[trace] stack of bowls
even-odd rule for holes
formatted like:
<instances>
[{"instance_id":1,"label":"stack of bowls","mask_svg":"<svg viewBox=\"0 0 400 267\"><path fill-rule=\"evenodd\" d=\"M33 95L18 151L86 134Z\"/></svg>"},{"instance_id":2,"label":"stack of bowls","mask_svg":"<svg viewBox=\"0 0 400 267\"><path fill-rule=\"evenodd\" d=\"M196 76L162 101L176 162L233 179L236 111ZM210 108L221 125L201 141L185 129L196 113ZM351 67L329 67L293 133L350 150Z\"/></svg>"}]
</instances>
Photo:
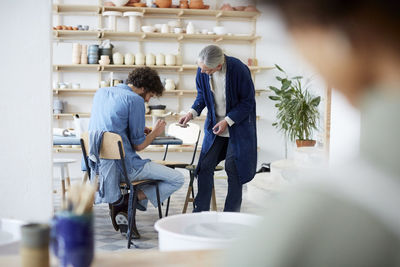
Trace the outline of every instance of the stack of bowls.
<instances>
[{"instance_id":1,"label":"stack of bowls","mask_svg":"<svg viewBox=\"0 0 400 267\"><path fill-rule=\"evenodd\" d=\"M88 49L88 63L91 64L98 64L99 56L99 46L97 45L90 45Z\"/></svg>"},{"instance_id":2,"label":"stack of bowls","mask_svg":"<svg viewBox=\"0 0 400 267\"><path fill-rule=\"evenodd\" d=\"M81 64L87 64L88 62L87 46L86 43L85 45L81 45Z\"/></svg>"},{"instance_id":3,"label":"stack of bowls","mask_svg":"<svg viewBox=\"0 0 400 267\"><path fill-rule=\"evenodd\" d=\"M80 64L81 54L81 44L77 43L73 43L72 56L72 63L75 64Z\"/></svg>"},{"instance_id":4,"label":"stack of bowls","mask_svg":"<svg viewBox=\"0 0 400 267\"><path fill-rule=\"evenodd\" d=\"M110 60L110 64L113 64L113 59L112 61L113 54L112 52L113 48L113 47L112 44L110 48L99 48L99 55L100 57L104 55L104 56L108 56L108 57Z\"/></svg>"}]
</instances>

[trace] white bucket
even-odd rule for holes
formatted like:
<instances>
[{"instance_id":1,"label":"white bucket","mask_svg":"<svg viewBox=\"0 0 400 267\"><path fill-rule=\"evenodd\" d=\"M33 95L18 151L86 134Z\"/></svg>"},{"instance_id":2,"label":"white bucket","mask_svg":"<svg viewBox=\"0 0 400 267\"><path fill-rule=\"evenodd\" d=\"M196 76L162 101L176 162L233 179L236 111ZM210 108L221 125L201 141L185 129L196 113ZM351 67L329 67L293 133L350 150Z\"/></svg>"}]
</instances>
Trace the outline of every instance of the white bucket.
<instances>
[{"instance_id":1,"label":"white bucket","mask_svg":"<svg viewBox=\"0 0 400 267\"><path fill-rule=\"evenodd\" d=\"M176 215L164 218L157 221L154 228L158 231L159 247L160 251L185 250L196 250L219 249L225 248L231 244L244 232L259 222L261 218L255 215L231 212L203 212L196 213Z\"/></svg>"}]
</instances>

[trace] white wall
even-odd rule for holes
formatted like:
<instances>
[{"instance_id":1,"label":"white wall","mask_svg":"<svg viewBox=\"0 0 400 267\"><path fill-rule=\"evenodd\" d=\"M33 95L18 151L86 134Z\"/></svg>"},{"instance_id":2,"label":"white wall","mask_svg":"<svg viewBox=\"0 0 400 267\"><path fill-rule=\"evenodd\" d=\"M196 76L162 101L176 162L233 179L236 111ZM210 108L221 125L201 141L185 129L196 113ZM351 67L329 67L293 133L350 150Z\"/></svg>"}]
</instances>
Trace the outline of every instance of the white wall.
<instances>
[{"instance_id":1,"label":"white wall","mask_svg":"<svg viewBox=\"0 0 400 267\"><path fill-rule=\"evenodd\" d=\"M2 51L2 61L0 75L1 84L0 88L0 111L1 117L0 146L0 218L14 218L32 221L44 221L50 218L52 212L51 191L51 159L51 93L50 89L51 79L50 13L50 1L38 1L22 0L16 1L8 0L2 2L2 13L0 17L1 33L0 51Z\"/></svg>"}]
</instances>

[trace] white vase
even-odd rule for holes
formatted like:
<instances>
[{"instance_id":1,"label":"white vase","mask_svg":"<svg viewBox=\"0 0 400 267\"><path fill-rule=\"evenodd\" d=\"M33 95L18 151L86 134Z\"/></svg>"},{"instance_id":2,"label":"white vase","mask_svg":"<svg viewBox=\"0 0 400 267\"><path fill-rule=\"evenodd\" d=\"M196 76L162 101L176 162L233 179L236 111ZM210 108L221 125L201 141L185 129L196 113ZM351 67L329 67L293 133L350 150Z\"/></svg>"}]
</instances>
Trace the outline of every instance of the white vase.
<instances>
[{"instance_id":1,"label":"white vase","mask_svg":"<svg viewBox=\"0 0 400 267\"><path fill-rule=\"evenodd\" d=\"M175 85L174 80L170 79L166 79L165 84L165 88L168 92L169 91L175 90Z\"/></svg>"},{"instance_id":2,"label":"white vase","mask_svg":"<svg viewBox=\"0 0 400 267\"><path fill-rule=\"evenodd\" d=\"M186 34L195 34L195 28L192 22L189 22L186 28Z\"/></svg>"},{"instance_id":3,"label":"white vase","mask_svg":"<svg viewBox=\"0 0 400 267\"><path fill-rule=\"evenodd\" d=\"M123 55L121 53L117 52L113 54L113 64L116 65L123 65L124 59L123 60Z\"/></svg>"},{"instance_id":4,"label":"white vase","mask_svg":"<svg viewBox=\"0 0 400 267\"><path fill-rule=\"evenodd\" d=\"M165 55L160 53L156 55L156 64L157 66L161 66L165 65Z\"/></svg>"},{"instance_id":5,"label":"white vase","mask_svg":"<svg viewBox=\"0 0 400 267\"><path fill-rule=\"evenodd\" d=\"M145 58L144 54L140 53L137 53L135 56L135 65L144 65L145 63Z\"/></svg>"},{"instance_id":6,"label":"white vase","mask_svg":"<svg viewBox=\"0 0 400 267\"><path fill-rule=\"evenodd\" d=\"M133 65L134 63L134 55L130 53L126 53L124 59L124 64L127 65Z\"/></svg>"},{"instance_id":7,"label":"white vase","mask_svg":"<svg viewBox=\"0 0 400 267\"><path fill-rule=\"evenodd\" d=\"M154 54L150 53L146 55L146 60L145 58L146 64L146 66L151 66L155 65L155 58Z\"/></svg>"},{"instance_id":8,"label":"white vase","mask_svg":"<svg viewBox=\"0 0 400 267\"><path fill-rule=\"evenodd\" d=\"M172 54L167 54L165 58L165 64L168 66L175 66L176 64L176 56Z\"/></svg>"}]
</instances>

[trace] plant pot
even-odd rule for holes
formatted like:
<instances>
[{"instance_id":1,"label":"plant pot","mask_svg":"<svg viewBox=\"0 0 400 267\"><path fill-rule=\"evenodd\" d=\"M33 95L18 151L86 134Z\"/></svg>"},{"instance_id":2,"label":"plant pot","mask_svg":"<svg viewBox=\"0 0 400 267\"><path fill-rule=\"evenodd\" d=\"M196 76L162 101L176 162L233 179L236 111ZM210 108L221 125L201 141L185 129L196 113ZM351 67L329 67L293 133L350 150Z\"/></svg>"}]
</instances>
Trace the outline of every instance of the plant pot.
<instances>
[{"instance_id":1,"label":"plant pot","mask_svg":"<svg viewBox=\"0 0 400 267\"><path fill-rule=\"evenodd\" d=\"M172 4L172 0L156 0L155 4L160 8L167 8L171 7Z\"/></svg>"},{"instance_id":2,"label":"plant pot","mask_svg":"<svg viewBox=\"0 0 400 267\"><path fill-rule=\"evenodd\" d=\"M316 143L316 140L301 140L297 139L296 142L297 147L314 147Z\"/></svg>"}]
</instances>

